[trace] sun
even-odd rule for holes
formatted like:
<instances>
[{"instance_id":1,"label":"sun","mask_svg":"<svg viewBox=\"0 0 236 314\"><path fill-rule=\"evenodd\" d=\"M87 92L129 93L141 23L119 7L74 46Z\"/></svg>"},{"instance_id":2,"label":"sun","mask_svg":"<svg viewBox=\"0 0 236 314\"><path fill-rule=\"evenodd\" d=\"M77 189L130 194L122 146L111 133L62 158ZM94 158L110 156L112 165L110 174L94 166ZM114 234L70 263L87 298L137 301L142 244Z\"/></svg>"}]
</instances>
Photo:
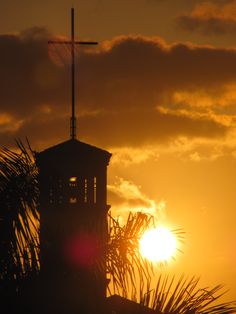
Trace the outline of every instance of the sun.
<instances>
[{"instance_id":1,"label":"sun","mask_svg":"<svg viewBox=\"0 0 236 314\"><path fill-rule=\"evenodd\" d=\"M176 238L172 232L165 227L157 227L159 228L151 229L145 232L140 240L140 251L143 257L144 257L153 262L165 262L169 260L174 254L176 250Z\"/></svg>"}]
</instances>

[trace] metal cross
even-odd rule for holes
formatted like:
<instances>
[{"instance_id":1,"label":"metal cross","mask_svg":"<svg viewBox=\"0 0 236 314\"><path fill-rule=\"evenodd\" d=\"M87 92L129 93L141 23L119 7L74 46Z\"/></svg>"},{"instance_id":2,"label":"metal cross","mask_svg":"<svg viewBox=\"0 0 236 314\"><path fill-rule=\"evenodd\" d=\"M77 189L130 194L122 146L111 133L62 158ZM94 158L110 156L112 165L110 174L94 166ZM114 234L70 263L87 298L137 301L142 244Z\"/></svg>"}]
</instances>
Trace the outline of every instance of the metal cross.
<instances>
[{"instance_id":1,"label":"metal cross","mask_svg":"<svg viewBox=\"0 0 236 314\"><path fill-rule=\"evenodd\" d=\"M75 106L75 45L79 44L80 45L95 45L99 44L97 42L81 41L76 41L74 38L74 8L71 8L71 40L69 41L55 41L51 40L47 42L50 44L67 44L71 46L71 89L71 103L72 107L70 123L70 135L71 139L75 139L76 137L76 127Z\"/></svg>"}]
</instances>

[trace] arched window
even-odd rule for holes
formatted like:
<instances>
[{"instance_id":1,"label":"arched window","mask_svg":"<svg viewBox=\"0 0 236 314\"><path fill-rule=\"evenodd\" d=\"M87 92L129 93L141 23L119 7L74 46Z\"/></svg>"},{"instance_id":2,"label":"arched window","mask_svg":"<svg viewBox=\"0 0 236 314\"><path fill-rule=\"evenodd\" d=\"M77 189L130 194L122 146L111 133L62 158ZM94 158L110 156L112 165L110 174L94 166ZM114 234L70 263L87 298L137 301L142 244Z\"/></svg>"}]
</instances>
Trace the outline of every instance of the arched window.
<instances>
[{"instance_id":1,"label":"arched window","mask_svg":"<svg viewBox=\"0 0 236 314\"><path fill-rule=\"evenodd\" d=\"M75 176L73 176L69 178L69 186L72 187L76 187L77 185L77 177Z\"/></svg>"},{"instance_id":2,"label":"arched window","mask_svg":"<svg viewBox=\"0 0 236 314\"><path fill-rule=\"evenodd\" d=\"M77 200L78 194L78 178L75 176L73 176L69 178L69 203L73 204L77 203L78 199Z\"/></svg>"},{"instance_id":3,"label":"arched window","mask_svg":"<svg viewBox=\"0 0 236 314\"><path fill-rule=\"evenodd\" d=\"M77 203L77 198L75 197L70 197L69 201L72 205L73 204Z\"/></svg>"}]
</instances>

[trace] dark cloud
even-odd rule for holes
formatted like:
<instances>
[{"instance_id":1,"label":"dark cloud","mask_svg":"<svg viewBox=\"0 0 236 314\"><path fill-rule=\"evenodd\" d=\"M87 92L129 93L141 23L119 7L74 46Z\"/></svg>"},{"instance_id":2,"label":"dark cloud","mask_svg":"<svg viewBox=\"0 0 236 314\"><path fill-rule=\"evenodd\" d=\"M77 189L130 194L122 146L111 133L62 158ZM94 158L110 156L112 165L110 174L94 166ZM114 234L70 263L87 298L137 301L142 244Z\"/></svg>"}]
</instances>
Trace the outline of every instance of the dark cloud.
<instances>
[{"instance_id":1,"label":"dark cloud","mask_svg":"<svg viewBox=\"0 0 236 314\"><path fill-rule=\"evenodd\" d=\"M223 35L227 34L234 35L236 34L236 20L232 19L220 18L215 17L205 18L194 16L182 15L184 16L179 16L176 20L177 23L180 28L187 31L191 31L198 32L204 35Z\"/></svg>"},{"instance_id":2,"label":"dark cloud","mask_svg":"<svg viewBox=\"0 0 236 314\"><path fill-rule=\"evenodd\" d=\"M93 116L86 119L81 119L81 124L82 135L92 140L95 133L98 136L99 144L106 143L109 147L114 145L121 146L127 144L135 145L136 146L144 144L152 144L156 142L160 142L167 141L176 137L177 136L202 137L221 137L226 131L226 127L208 119L196 119L185 116L180 116L168 113L169 114L164 114L156 110L150 110L149 111L137 110L133 112L127 112L123 110L114 114L104 114L99 117Z\"/></svg>"},{"instance_id":3,"label":"dark cloud","mask_svg":"<svg viewBox=\"0 0 236 314\"><path fill-rule=\"evenodd\" d=\"M191 137L217 137L225 135L227 131L226 127L209 116L194 115L194 111L182 114L179 110L175 112L175 105L171 96L176 91L188 91L201 89L209 92L218 90L225 84L234 82L236 78L236 50L216 49L182 44L166 45L161 39L153 38L147 38L141 37L121 37L109 42L102 44L98 51L80 49L79 64L79 99L78 110L80 114L78 129L82 138L104 146L133 145L165 141L179 135ZM0 60L1 66L0 89L0 126L9 123L6 114L20 125L14 129L0 128L1 141L5 143L15 136L23 137L27 135L35 145L41 146L65 139L69 133L69 119L68 115L70 102L69 71L68 67L58 66L49 58L47 43L50 34L42 29L35 28L18 35L0 35ZM165 112L156 108L163 106L174 110ZM66 59L68 54L61 51L62 56Z\"/></svg>"},{"instance_id":4,"label":"dark cloud","mask_svg":"<svg viewBox=\"0 0 236 314\"><path fill-rule=\"evenodd\" d=\"M206 2L206 0L177 0L181 3L192 3L196 4L197 3ZM211 0L211 3L215 3L222 4L232 2L232 0ZM163 2L167 2L168 0L146 0L147 3L154 3ZM173 1L171 0L169 0L169 2Z\"/></svg>"},{"instance_id":5,"label":"dark cloud","mask_svg":"<svg viewBox=\"0 0 236 314\"><path fill-rule=\"evenodd\" d=\"M49 34L45 29L35 27L27 30L18 35L0 35L0 61L1 65L0 90L0 104L1 112L7 112L19 117L24 117L40 110L41 106L47 104L54 105L64 103L66 99L64 86L68 85L63 68L56 67L48 58L48 49L47 45Z\"/></svg>"},{"instance_id":6,"label":"dark cloud","mask_svg":"<svg viewBox=\"0 0 236 314\"><path fill-rule=\"evenodd\" d=\"M130 109L145 108L152 108L162 102L165 92L170 92L174 90L209 89L218 89L222 84L233 82L236 77L234 73L236 66L235 62L236 56L236 50L216 49L205 47L196 47L185 44L175 44L171 46L166 46L160 39L151 39L140 37L125 37L114 40L111 44L110 49L103 50L99 53L82 55L80 60L81 86L80 96L83 103L86 102L88 107L93 107L100 102L98 109L108 109L111 105L113 110L120 109L128 104ZM92 81L95 79L97 84Z\"/></svg>"},{"instance_id":7,"label":"dark cloud","mask_svg":"<svg viewBox=\"0 0 236 314\"><path fill-rule=\"evenodd\" d=\"M214 35L236 35L236 20L235 16L236 10L236 0L229 0L227 1L205 1L201 3L197 3L193 9L191 13L181 15L176 18L176 22L179 27L184 30L193 32L197 32L201 34L209 36Z\"/></svg>"}]
</instances>

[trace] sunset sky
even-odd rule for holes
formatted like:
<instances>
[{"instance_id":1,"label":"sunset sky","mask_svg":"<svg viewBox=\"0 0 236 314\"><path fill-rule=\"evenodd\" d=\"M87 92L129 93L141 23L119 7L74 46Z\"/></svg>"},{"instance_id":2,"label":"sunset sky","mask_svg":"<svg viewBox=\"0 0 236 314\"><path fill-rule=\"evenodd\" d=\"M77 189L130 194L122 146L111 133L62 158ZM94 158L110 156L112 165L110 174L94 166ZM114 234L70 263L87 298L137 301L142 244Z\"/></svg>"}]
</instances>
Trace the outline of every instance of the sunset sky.
<instances>
[{"instance_id":1,"label":"sunset sky","mask_svg":"<svg viewBox=\"0 0 236 314\"><path fill-rule=\"evenodd\" d=\"M27 136L33 148L38 151L69 138L70 90L68 50L64 47L48 47L47 40L54 38L62 38L70 35L70 7L74 5L76 17L76 33L81 40L98 40L99 46L79 49L79 100L77 108L78 122L78 139L109 150L113 155L109 170L109 201L115 214L124 215L127 211L144 209L158 217L160 223L173 228L183 228L186 233L186 243L182 247L184 253L168 266L166 271L172 273L201 276L202 287L224 284L229 291L224 300L236 299L236 78L236 0L99 0L68 1L64 0L37 1L27 0L2 0L0 6L0 144L12 147L17 136L23 139Z\"/></svg>"}]
</instances>

